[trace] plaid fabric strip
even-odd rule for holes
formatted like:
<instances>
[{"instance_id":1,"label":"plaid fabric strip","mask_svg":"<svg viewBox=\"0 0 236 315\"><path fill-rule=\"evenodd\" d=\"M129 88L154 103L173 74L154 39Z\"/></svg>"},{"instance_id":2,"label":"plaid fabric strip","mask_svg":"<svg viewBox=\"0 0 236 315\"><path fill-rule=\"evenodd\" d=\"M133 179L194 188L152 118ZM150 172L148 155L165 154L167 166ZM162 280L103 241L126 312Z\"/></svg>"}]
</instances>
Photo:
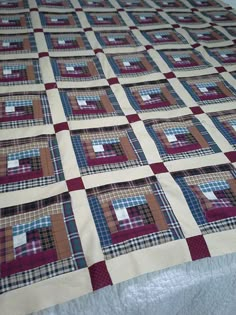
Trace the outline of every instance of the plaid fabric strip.
<instances>
[{"instance_id":1,"label":"plaid fabric strip","mask_svg":"<svg viewBox=\"0 0 236 315\"><path fill-rule=\"evenodd\" d=\"M74 263L72 259L68 258L60 261L55 262L26 271L22 272L0 279L0 293L3 293L12 290L41 281L60 275L70 272L74 271L75 269Z\"/></svg>"},{"instance_id":2,"label":"plaid fabric strip","mask_svg":"<svg viewBox=\"0 0 236 315\"><path fill-rule=\"evenodd\" d=\"M15 8L19 9L28 8L28 4L27 0L10 0L2 2L0 4L0 9L8 9L6 10L17 9Z\"/></svg>"},{"instance_id":3,"label":"plaid fabric strip","mask_svg":"<svg viewBox=\"0 0 236 315\"><path fill-rule=\"evenodd\" d=\"M34 230L42 228L51 226L51 220L49 216L45 216L47 217L43 217L35 221L25 224L17 225L13 226L13 236L16 236L21 234L24 233Z\"/></svg>"},{"instance_id":4,"label":"plaid fabric strip","mask_svg":"<svg viewBox=\"0 0 236 315\"><path fill-rule=\"evenodd\" d=\"M186 12L174 13L170 12L169 15L176 23L179 23L183 25L199 25L207 22L201 18L197 14Z\"/></svg>"},{"instance_id":5,"label":"plaid fabric strip","mask_svg":"<svg viewBox=\"0 0 236 315\"><path fill-rule=\"evenodd\" d=\"M231 23L236 21L236 15L231 12L227 11L220 11L216 10L218 11L205 12L201 13L212 20L211 21L215 22L219 24L225 23L227 22L231 22Z\"/></svg>"},{"instance_id":6,"label":"plaid fabric strip","mask_svg":"<svg viewBox=\"0 0 236 315\"><path fill-rule=\"evenodd\" d=\"M220 48L214 49L209 49L206 51L210 54L209 55L213 57L217 60L222 64L226 65L232 65L236 64L236 50L234 47L230 47L228 48L224 48L218 49Z\"/></svg>"},{"instance_id":7,"label":"plaid fabric strip","mask_svg":"<svg viewBox=\"0 0 236 315\"><path fill-rule=\"evenodd\" d=\"M39 252L41 252L42 248L41 246L41 242L39 240L37 241L32 241L28 243L18 247L14 249L15 255L16 260L18 257L29 256L35 254Z\"/></svg>"}]
</instances>

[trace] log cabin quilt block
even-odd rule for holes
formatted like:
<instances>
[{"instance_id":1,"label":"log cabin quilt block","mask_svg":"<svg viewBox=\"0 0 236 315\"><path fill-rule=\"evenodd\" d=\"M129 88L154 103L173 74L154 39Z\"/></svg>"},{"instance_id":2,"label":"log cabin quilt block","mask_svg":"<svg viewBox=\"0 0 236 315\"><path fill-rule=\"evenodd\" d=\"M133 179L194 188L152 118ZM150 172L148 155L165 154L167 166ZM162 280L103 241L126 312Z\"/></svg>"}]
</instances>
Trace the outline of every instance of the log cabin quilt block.
<instances>
[{"instance_id":1,"label":"log cabin quilt block","mask_svg":"<svg viewBox=\"0 0 236 315\"><path fill-rule=\"evenodd\" d=\"M0 4L0 9L5 9L9 10L14 9L22 9L27 8L28 4L27 0L5 0L7 1L2 1Z\"/></svg>"},{"instance_id":2,"label":"log cabin quilt block","mask_svg":"<svg viewBox=\"0 0 236 315\"><path fill-rule=\"evenodd\" d=\"M14 35L16 34L6 35L0 35L0 54L5 54L26 53L30 53L37 52L36 42L35 41L34 34L32 33L25 33L27 34Z\"/></svg>"},{"instance_id":3,"label":"log cabin quilt block","mask_svg":"<svg viewBox=\"0 0 236 315\"><path fill-rule=\"evenodd\" d=\"M135 24L136 25L141 27L144 26L159 26L164 25L169 23L159 14L154 12L147 12L143 11L145 12L127 12L127 13L129 17Z\"/></svg>"},{"instance_id":4,"label":"log cabin quilt block","mask_svg":"<svg viewBox=\"0 0 236 315\"><path fill-rule=\"evenodd\" d=\"M49 52L50 51L61 51L80 50L80 51L92 49L84 33L81 32L79 33L50 33L45 34L46 39Z\"/></svg>"},{"instance_id":5,"label":"log cabin quilt block","mask_svg":"<svg viewBox=\"0 0 236 315\"><path fill-rule=\"evenodd\" d=\"M28 29L32 27L31 23L31 19L29 13L24 13L26 14L17 14L7 15L9 14L4 15L0 15L0 27L3 29L7 29L11 30L16 29Z\"/></svg>"},{"instance_id":6,"label":"log cabin quilt block","mask_svg":"<svg viewBox=\"0 0 236 315\"><path fill-rule=\"evenodd\" d=\"M163 45L163 46L169 44L174 45L187 44L187 42L185 38L179 33L177 32L173 29L164 29L162 30L156 30L146 31L142 31L142 35L151 43L154 45Z\"/></svg>"},{"instance_id":7,"label":"log cabin quilt block","mask_svg":"<svg viewBox=\"0 0 236 315\"><path fill-rule=\"evenodd\" d=\"M163 0L165 1L159 0L154 0L154 3L157 4L160 8L171 9L185 9L188 7L182 2L184 1L178 0Z\"/></svg>"},{"instance_id":8,"label":"log cabin quilt block","mask_svg":"<svg viewBox=\"0 0 236 315\"><path fill-rule=\"evenodd\" d=\"M108 259L136 250L172 241L183 237L182 231L160 185L155 177L143 178L145 179L129 182L125 182L98 187L93 189L87 190L88 199L97 229L104 256ZM158 211L153 211L153 209L158 209Z\"/></svg>"},{"instance_id":9,"label":"log cabin quilt block","mask_svg":"<svg viewBox=\"0 0 236 315\"><path fill-rule=\"evenodd\" d=\"M232 47L213 49L208 49L208 53L223 65L225 66L230 65L235 65L236 63L236 49L233 45Z\"/></svg>"},{"instance_id":10,"label":"log cabin quilt block","mask_svg":"<svg viewBox=\"0 0 236 315\"><path fill-rule=\"evenodd\" d=\"M98 8L102 8L106 9L109 8L113 8L113 6L109 1L103 0L79 0L78 2L80 3L81 7L86 8L94 8L94 9Z\"/></svg>"},{"instance_id":11,"label":"log cabin quilt block","mask_svg":"<svg viewBox=\"0 0 236 315\"><path fill-rule=\"evenodd\" d=\"M67 8L71 8L72 6L71 2L68 0L36 0L37 4L38 7L53 8L63 8L63 9Z\"/></svg>"},{"instance_id":12,"label":"log cabin quilt block","mask_svg":"<svg viewBox=\"0 0 236 315\"><path fill-rule=\"evenodd\" d=\"M195 13L189 12L184 12L172 13L170 12L169 14L172 19L177 23L184 26L191 25L200 25L207 22L205 20Z\"/></svg>"},{"instance_id":13,"label":"log cabin quilt block","mask_svg":"<svg viewBox=\"0 0 236 315\"><path fill-rule=\"evenodd\" d=\"M195 40L197 42L202 42L207 45L208 42L213 43L217 43L229 39L224 34L217 29L215 28L194 29L192 29L186 28L186 31L190 34L191 38Z\"/></svg>"},{"instance_id":14,"label":"log cabin quilt block","mask_svg":"<svg viewBox=\"0 0 236 315\"><path fill-rule=\"evenodd\" d=\"M169 161L177 159L187 158L212 154L220 152L220 150L209 134L196 117L187 117L189 116L179 119L173 119L164 121L158 120L157 121L153 120L146 123L146 127L149 133L155 142L160 155L163 161Z\"/></svg>"},{"instance_id":15,"label":"log cabin quilt block","mask_svg":"<svg viewBox=\"0 0 236 315\"><path fill-rule=\"evenodd\" d=\"M62 28L60 29L67 28L76 28L80 27L80 23L78 18L76 14L74 13L63 14L51 13L44 13L40 12L40 16L41 22L43 27L50 28Z\"/></svg>"},{"instance_id":16,"label":"log cabin quilt block","mask_svg":"<svg viewBox=\"0 0 236 315\"><path fill-rule=\"evenodd\" d=\"M90 174L134 167L145 165L147 164L147 160L137 139L132 129L127 125L117 127L115 128L106 128L78 131L72 131L72 141L77 161L81 174L85 175Z\"/></svg>"},{"instance_id":17,"label":"log cabin quilt block","mask_svg":"<svg viewBox=\"0 0 236 315\"><path fill-rule=\"evenodd\" d=\"M118 13L110 12L97 12L93 12L89 13L86 13L86 18L87 16L88 21L92 27L112 27L110 26L117 28L123 26L125 26L125 23L121 17Z\"/></svg>"},{"instance_id":18,"label":"log cabin quilt block","mask_svg":"<svg viewBox=\"0 0 236 315\"><path fill-rule=\"evenodd\" d=\"M123 113L116 99L114 94L110 88L95 88L97 89L81 90L65 90L60 92L60 94L66 116L68 120L87 119L112 116L123 115Z\"/></svg>"},{"instance_id":19,"label":"log cabin quilt block","mask_svg":"<svg viewBox=\"0 0 236 315\"><path fill-rule=\"evenodd\" d=\"M32 138L26 138L0 142L1 162L1 174L0 179L1 187L0 192L5 192L24 189L31 187L36 187L51 184L63 180L64 178L58 146L55 136L39 136Z\"/></svg>"},{"instance_id":20,"label":"log cabin quilt block","mask_svg":"<svg viewBox=\"0 0 236 315\"><path fill-rule=\"evenodd\" d=\"M95 32L96 37L98 41L102 48L107 48L126 47L132 47L141 46L140 42L136 38L131 31L111 31L98 31L100 32Z\"/></svg>"}]
</instances>

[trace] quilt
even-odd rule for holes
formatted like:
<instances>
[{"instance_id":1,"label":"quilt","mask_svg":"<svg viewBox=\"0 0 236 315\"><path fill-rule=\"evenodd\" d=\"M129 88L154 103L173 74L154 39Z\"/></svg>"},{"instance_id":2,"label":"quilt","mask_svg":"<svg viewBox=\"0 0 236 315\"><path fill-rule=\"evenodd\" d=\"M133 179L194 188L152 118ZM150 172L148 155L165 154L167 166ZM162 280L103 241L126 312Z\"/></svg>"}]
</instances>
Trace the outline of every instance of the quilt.
<instances>
[{"instance_id":1,"label":"quilt","mask_svg":"<svg viewBox=\"0 0 236 315\"><path fill-rule=\"evenodd\" d=\"M147 273L191 261L236 252L236 11L219 0L0 0L0 231L0 304L2 314L25 315Z\"/></svg>"}]
</instances>

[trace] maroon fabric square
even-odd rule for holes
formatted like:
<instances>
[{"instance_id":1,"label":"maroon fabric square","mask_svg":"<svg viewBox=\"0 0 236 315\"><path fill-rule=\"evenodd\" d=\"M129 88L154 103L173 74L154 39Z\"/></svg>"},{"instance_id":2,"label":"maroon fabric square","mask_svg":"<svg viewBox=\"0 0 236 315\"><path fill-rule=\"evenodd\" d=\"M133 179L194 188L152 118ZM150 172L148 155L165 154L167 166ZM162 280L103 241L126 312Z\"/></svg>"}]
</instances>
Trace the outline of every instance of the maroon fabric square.
<instances>
[{"instance_id":1,"label":"maroon fabric square","mask_svg":"<svg viewBox=\"0 0 236 315\"><path fill-rule=\"evenodd\" d=\"M54 82L50 83L46 83L45 85L45 88L46 90L55 89L57 88L57 84Z\"/></svg>"},{"instance_id":2,"label":"maroon fabric square","mask_svg":"<svg viewBox=\"0 0 236 315\"><path fill-rule=\"evenodd\" d=\"M163 162L159 162L161 163L156 163L150 164L150 166L154 174L158 174L168 172L168 171Z\"/></svg>"},{"instance_id":3,"label":"maroon fabric square","mask_svg":"<svg viewBox=\"0 0 236 315\"><path fill-rule=\"evenodd\" d=\"M140 120L140 118L138 114L130 114L132 115L127 115L126 118L128 119L129 123L133 123Z\"/></svg>"},{"instance_id":4,"label":"maroon fabric square","mask_svg":"<svg viewBox=\"0 0 236 315\"><path fill-rule=\"evenodd\" d=\"M67 122L61 122L63 123L59 123L54 125L54 129L56 133L64 130L69 130L69 127Z\"/></svg>"},{"instance_id":5,"label":"maroon fabric square","mask_svg":"<svg viewBox=\"0 0 236 315\"><path fill-rule=\"evenodd\" d=\"M111 285L112 285L112 281L107 269L107 267L105 261L101 261L101 262L96 263L89 267L89 271L91 279L93 290L97 290L106 286Z\"/></svg>"},{"instance_id":6,"label":"maroon fabric square","mask_svg":"<svg viewBox=\"0 0 236 315\"><path fill-rule=\"evenodd\" d=\"M225 154L226 156L230 161L232 163L236 162L236 151L232 151L230 152L226 152Z\"/></svg>"},{"instance_id":7,"label":"maroon fabric square","mask_svg":"<svg viewBox=\"0 0 236 315\"><path fill-rule=\"evenodd\" d=\"M164 75L167 79L176 78L175 74L172 72L168 72L170 73L164 73Z\"/></svg>"},{"instance_id":8,"label":"maroon fabric square","mask_svg":"<svg viewBox=\"0 0 236 315\"><path fill-rule=\"evenodd\" d=\"M84 30L85 32L90 31L92 31L92 28L90 27L88 28L84 28Z\"/></svg>"},{"instance_id":9,"label":"maroon fabric square","mask_svg":"<svg viewBox=\"0 0 236 315\"><path fill-rule=\"evenodd\" d=\"M99 53L103 53L104 51L102 49L98 48L94 50L95 54Z\"/></svg>"},{"instance_id":10,"label":"maroon fabric square","mask_svg":"<svg viewBox=\"0 0 236 315\"><path fill-rule=\"evenodd\" d=\"M110 84L108 85L119 84L119 82L117 78L109 78L108 80L107 78L108 83Z\"/></svg>"},{"instance_id":11,"label":"maroon fabric square","mask_svg":"<svg viewBox=\"0 0 236 315\"><path fill-rule=\"evenodd\" d=\"M47 52L42 52L38 54L39 56L39 58L45 57L49 57L49 53Z\"/></svg>"},{"instance_id":12,"label":"maroon fabric square","mask_svg":"<svg viewBox=\"0 0 236 315\"><path fill-rule=\"evenodd\" d=\"M196 106L194 107L192 107L190 108L194 115L195 114L201 114L205 112L200 108L202 107Z\"/></svg>"},{"instance_id":13,"label":"maroon fabric square","mask_svg":"<svg viewBox=\"0 0 236 315\"><path fill-rule=\"evenodd\" d=\"M223 67L215 67L215 68L218 72L219 73L226 72L227 70Z\"/></svg>"},{"instance_id":14,"label":"maroon fabric square","mask_svg":"<svg viewBox=\"0 0 236 315\"><path fill-rule=\"evenodd\" d=\"M176 29L176 28L180 28L180 25L178 24L172 24L172 27Z\"/></svg>"},{"instance_id":15,"label":"maroon fabric square","mask_svg":"<svg viewBox=\"0 0 236 315\"><path fill-rule=\"evenodd\" d=\"M135 26L131 26L129 27L131 31L132 30L139 29Z\"/></svg>"},{"instance_id":16,"label":"maroon fabric square","mask_svg":"<svg viewBox=\"0 0 236 315\"><path fill-rule=\"evenodd\" d=\"M43 32L43 29L41 28L36 28L38 29L34 29L35 34L36 33L39 32Z\"/></svg>"},{"instance_id":17,"label":"maroon fabric square","mask_svg":"<svg viewBox=\"0 0 236 315\"><path fill-rule=\"evenodd\" d=\"M71 179L66 181L67 186L69 191L72 191L85 189L82 179L83 178L78 177L78 178Z\"/></svg>"},{"instance_id":18,"label":"maroon fabric square","mask_svg":"<svg viewBox=\"0 0 236 315\"><path fill-rule=\"evenodd\" d=\"M196 43L190 46L194 47L192 48L196 48L202 46L198 43Z\"/></svg>"},{"instance_id":19,"label":"maroon fabric square","mask_svg":"<svg viewBox=\"0 0 236 315\"><path fill-rule=\"evenodd\" d=\"M203 236L204 235L198 235L186 239L189 249L192 259L193 260L201 259L206 257L210 257L210 253L207 246L206 242Z\"/></svg>"},{"instance_id":20,"label":"maroon fabric square","mask_svg":"<svg viewBox=\"0 0 236 315\"><path fill-rule=\"evenodd\" d=\"M146 50L153 49L153 46L149 45L147 45L145 46Z\"/></svg>"}]
</instances>

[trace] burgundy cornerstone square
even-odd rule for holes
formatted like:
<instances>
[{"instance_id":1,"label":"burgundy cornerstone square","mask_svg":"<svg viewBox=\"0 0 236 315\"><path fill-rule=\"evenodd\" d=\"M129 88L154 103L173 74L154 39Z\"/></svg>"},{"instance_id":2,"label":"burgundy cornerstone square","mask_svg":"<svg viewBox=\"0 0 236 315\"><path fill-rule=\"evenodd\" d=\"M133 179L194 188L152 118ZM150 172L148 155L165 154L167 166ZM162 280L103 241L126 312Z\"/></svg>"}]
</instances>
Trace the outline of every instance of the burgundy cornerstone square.
<instances>
[{"instance_id":1,"label":"burgundy cornerstone square","mask_svg":"<svg viewBox=\"0 0 236 315\"><path fill-rule=\"evenodd\" d=\"M168 172L167 168L165 167L164 163L160 162L161 163L156 163L150 164L150 166L154 174L158 174Z\"/></svg>"},{"instance_id":2,"label":"burgundy cornerstone square","mask_svg":"<svg viewBox=\"0 0 236 315\"><path fill-rule=\"evenodd\" d=\"M85 188L83 183L82 178L78 177L78 178L71 179L66 181L67 186L69 191L81 190Z\"/></svg>"},{"instance_id":3,"label":"burgundy cornerstone square","mask_svg":"<svg viewBox=\"0 0 236 315\"><path fill-rule=\"evenodd\" d=\"M193 261L194 260L201 259L201 258L210 257L210 253L207 246L206 242L202 234L197 236L194 236L186 239L190 252Z\"/></svg>"},{"instance_id":4,"label":"burgundy cornerstone square","mask_svg":"<svg viewBox=\"0 0 236 315\"><path fill-rule=\"evenodd\" d=\"M93 290L97 290L106 286L111 285L112 285L112 281L107 269L107 267L105 261L101 261L101 262L96 263L89 267L89 271L91 279Z\"/></svg>"}]
</instances>

